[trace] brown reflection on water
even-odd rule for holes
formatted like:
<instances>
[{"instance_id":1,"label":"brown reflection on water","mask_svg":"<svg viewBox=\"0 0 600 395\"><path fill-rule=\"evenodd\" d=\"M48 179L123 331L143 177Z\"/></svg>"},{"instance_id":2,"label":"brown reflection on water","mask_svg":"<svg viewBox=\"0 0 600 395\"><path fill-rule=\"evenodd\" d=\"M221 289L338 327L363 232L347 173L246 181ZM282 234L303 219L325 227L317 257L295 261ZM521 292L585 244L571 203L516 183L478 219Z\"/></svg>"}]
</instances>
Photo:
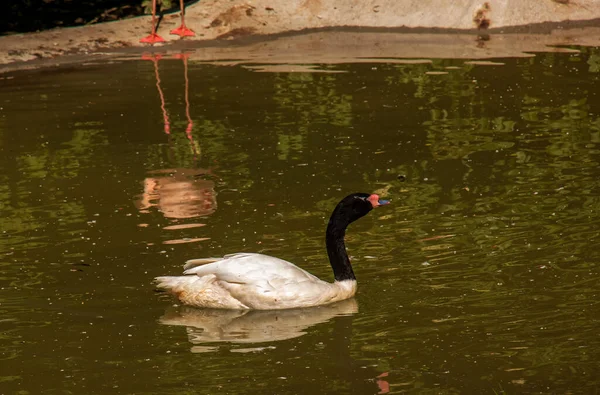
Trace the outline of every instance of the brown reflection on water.
<instances>
[{"instance_id":1,"label":"brown reflection on water","mask_svg":"<svg viewBox=\"0 0 600 395\"><path fill-rule=\"evenodd\" d=\"M153 176L145 178L143 182L144 191L136 198L135 205L141 212L146 213L153 207L157 207L165 218L174 219L186 219L211 215L217 210L217 202L214 181L199 179L206 172L196 169L164 169L151 172Z\"/></svg>"}]
</instances>

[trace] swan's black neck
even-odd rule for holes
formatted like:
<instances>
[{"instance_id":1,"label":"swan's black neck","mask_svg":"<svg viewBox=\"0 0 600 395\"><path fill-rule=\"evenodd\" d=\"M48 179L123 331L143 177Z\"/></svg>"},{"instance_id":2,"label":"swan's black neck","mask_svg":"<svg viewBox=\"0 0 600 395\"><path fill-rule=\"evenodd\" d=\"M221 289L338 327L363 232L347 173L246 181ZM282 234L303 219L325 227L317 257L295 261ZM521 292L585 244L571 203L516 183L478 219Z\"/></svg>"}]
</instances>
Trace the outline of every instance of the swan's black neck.
<instances>
[{"instance_id":1,"label":"swan's black neck","mask_svg":"<svg viewBox=\"0 0 600 395\"><path fill-rule=\"evenodd\" d=\"M344 238L346 230L349 224L362 217L372 210L374 205L370 199L378 196L362 193L356 193L348 196L338 203L331 216L329 222L326 232L326 245L329 258L334 274L335 281L356 280L350 261L345 248Z\"/></svg>"},{"instance_id":2,"label":"swan's black neck","mask_svg":"<svg viewBox=\"0 0 600 395\"><path fill-rule=\"evenodd\" d=\"M330 220L326 233L326 245L330 263L334 273L334 277L336 281L351 280L356 280L345 246L344 239L346 228L348 224L338 223Z\"/></svg>"}]
</instances>

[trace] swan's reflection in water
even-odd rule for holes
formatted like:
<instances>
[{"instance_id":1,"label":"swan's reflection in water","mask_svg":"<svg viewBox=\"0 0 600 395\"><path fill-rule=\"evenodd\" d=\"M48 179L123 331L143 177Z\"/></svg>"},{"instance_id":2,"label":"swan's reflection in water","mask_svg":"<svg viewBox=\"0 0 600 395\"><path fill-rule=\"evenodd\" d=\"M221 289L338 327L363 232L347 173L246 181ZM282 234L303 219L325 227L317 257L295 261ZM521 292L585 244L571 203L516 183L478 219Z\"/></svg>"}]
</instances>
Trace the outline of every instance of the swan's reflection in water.
<instances>
[{"instance_id":1,"label":"swan's reflection in water","mask_svg":"<svg viewBox=\"0 0 600 395\"><path fill-rule=\"evenodd\" d=\"M277 310L272 311L199 309L186 306L171 307L159 320L160 324L185 326L189 340L193 345L191 351L195 353L215 351L216 347L206 347L205 343L224 343L245 344L273 342L295 338L306 334L308 329L315 325L326 322L338 316L345 316L354 314L358 312L358 307L356 299L352 298L332 304L301 309ZM249 349L237 349L232 351L236 352L253 351L267 348L263 344L261 347Z\"/></svg>"}]
</instances>

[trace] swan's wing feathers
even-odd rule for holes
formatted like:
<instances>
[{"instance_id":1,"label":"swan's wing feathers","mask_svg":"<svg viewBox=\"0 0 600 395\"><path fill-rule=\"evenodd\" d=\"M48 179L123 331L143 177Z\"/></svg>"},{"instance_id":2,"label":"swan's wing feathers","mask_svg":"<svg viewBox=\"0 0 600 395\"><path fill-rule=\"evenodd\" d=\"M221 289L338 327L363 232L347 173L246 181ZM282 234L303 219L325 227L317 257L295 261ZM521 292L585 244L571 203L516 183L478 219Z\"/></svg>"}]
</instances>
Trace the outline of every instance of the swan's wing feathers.
<instances>
[{"instance_id":1,"label":"swan's wing feathers","mask_svg":"<svg viewBox=\"0 0 600 395\"><path fill-rule=\"evenodd\" d=\"M183 266L184 270L188 270L193 268L199 266L218 261L224 258L201 258L199 259L193 259L186 261L185 265Z\"/></svg>"},{"instance_id":2,"label":"swan's wing feathers","mask_svg":"<svg viewBox=\"0 0 600 395\"><path fill-rule=\"evenodd\" d=\"M212 260L211 263L196 265L194 263L190 264L188 269L184 271L184 275L194 275L202 276L210 274L214 274L218 280L233 283L254 284L258 284L262 287L267 286L262 282L274 281L277 283L298 282L304 280L314 281L319 279L315 276L284 260L266 255L260 254L240 253L228 255L216 260ZM204 262L209 260L198 259L187 262Z\"/></svg>"}]
</instances>

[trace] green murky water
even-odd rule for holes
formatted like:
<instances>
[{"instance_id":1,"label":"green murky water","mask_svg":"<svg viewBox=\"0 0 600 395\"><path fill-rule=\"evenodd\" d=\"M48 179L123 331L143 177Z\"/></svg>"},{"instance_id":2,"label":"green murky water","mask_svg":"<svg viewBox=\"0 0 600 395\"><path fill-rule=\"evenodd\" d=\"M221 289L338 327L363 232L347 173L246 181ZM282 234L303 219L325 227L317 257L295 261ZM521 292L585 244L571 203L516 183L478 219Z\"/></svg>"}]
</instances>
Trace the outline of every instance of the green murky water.
<instances>
[{"instance_id":1,"label":"green murky water","mask_svg":"<svg viewBox=\"0 0 600 395\"><path fill-rule=\"evenodd\" d=\"M600 50L582 48L579 53L542 53L530 58L496 60L496 65L469 64L462 60L437 60L422 64L351 64L319 66L320 72L257 72L247 67L200 64L180 59L145 60L18 73L0 76L0 348L2 393L360 393L594 393L600 390ZM378 192L394 202L351 226L347 242L359 282L357 298L338 305L298 311L250 313L207 311L173 307L173 300L154 291L153 276L179 273L185 259L245 251L263 252L287 259L323 278L333 278L325 256L323 235L328 215L338 199L353 191Z\"/></svg>"}]
</instances>

